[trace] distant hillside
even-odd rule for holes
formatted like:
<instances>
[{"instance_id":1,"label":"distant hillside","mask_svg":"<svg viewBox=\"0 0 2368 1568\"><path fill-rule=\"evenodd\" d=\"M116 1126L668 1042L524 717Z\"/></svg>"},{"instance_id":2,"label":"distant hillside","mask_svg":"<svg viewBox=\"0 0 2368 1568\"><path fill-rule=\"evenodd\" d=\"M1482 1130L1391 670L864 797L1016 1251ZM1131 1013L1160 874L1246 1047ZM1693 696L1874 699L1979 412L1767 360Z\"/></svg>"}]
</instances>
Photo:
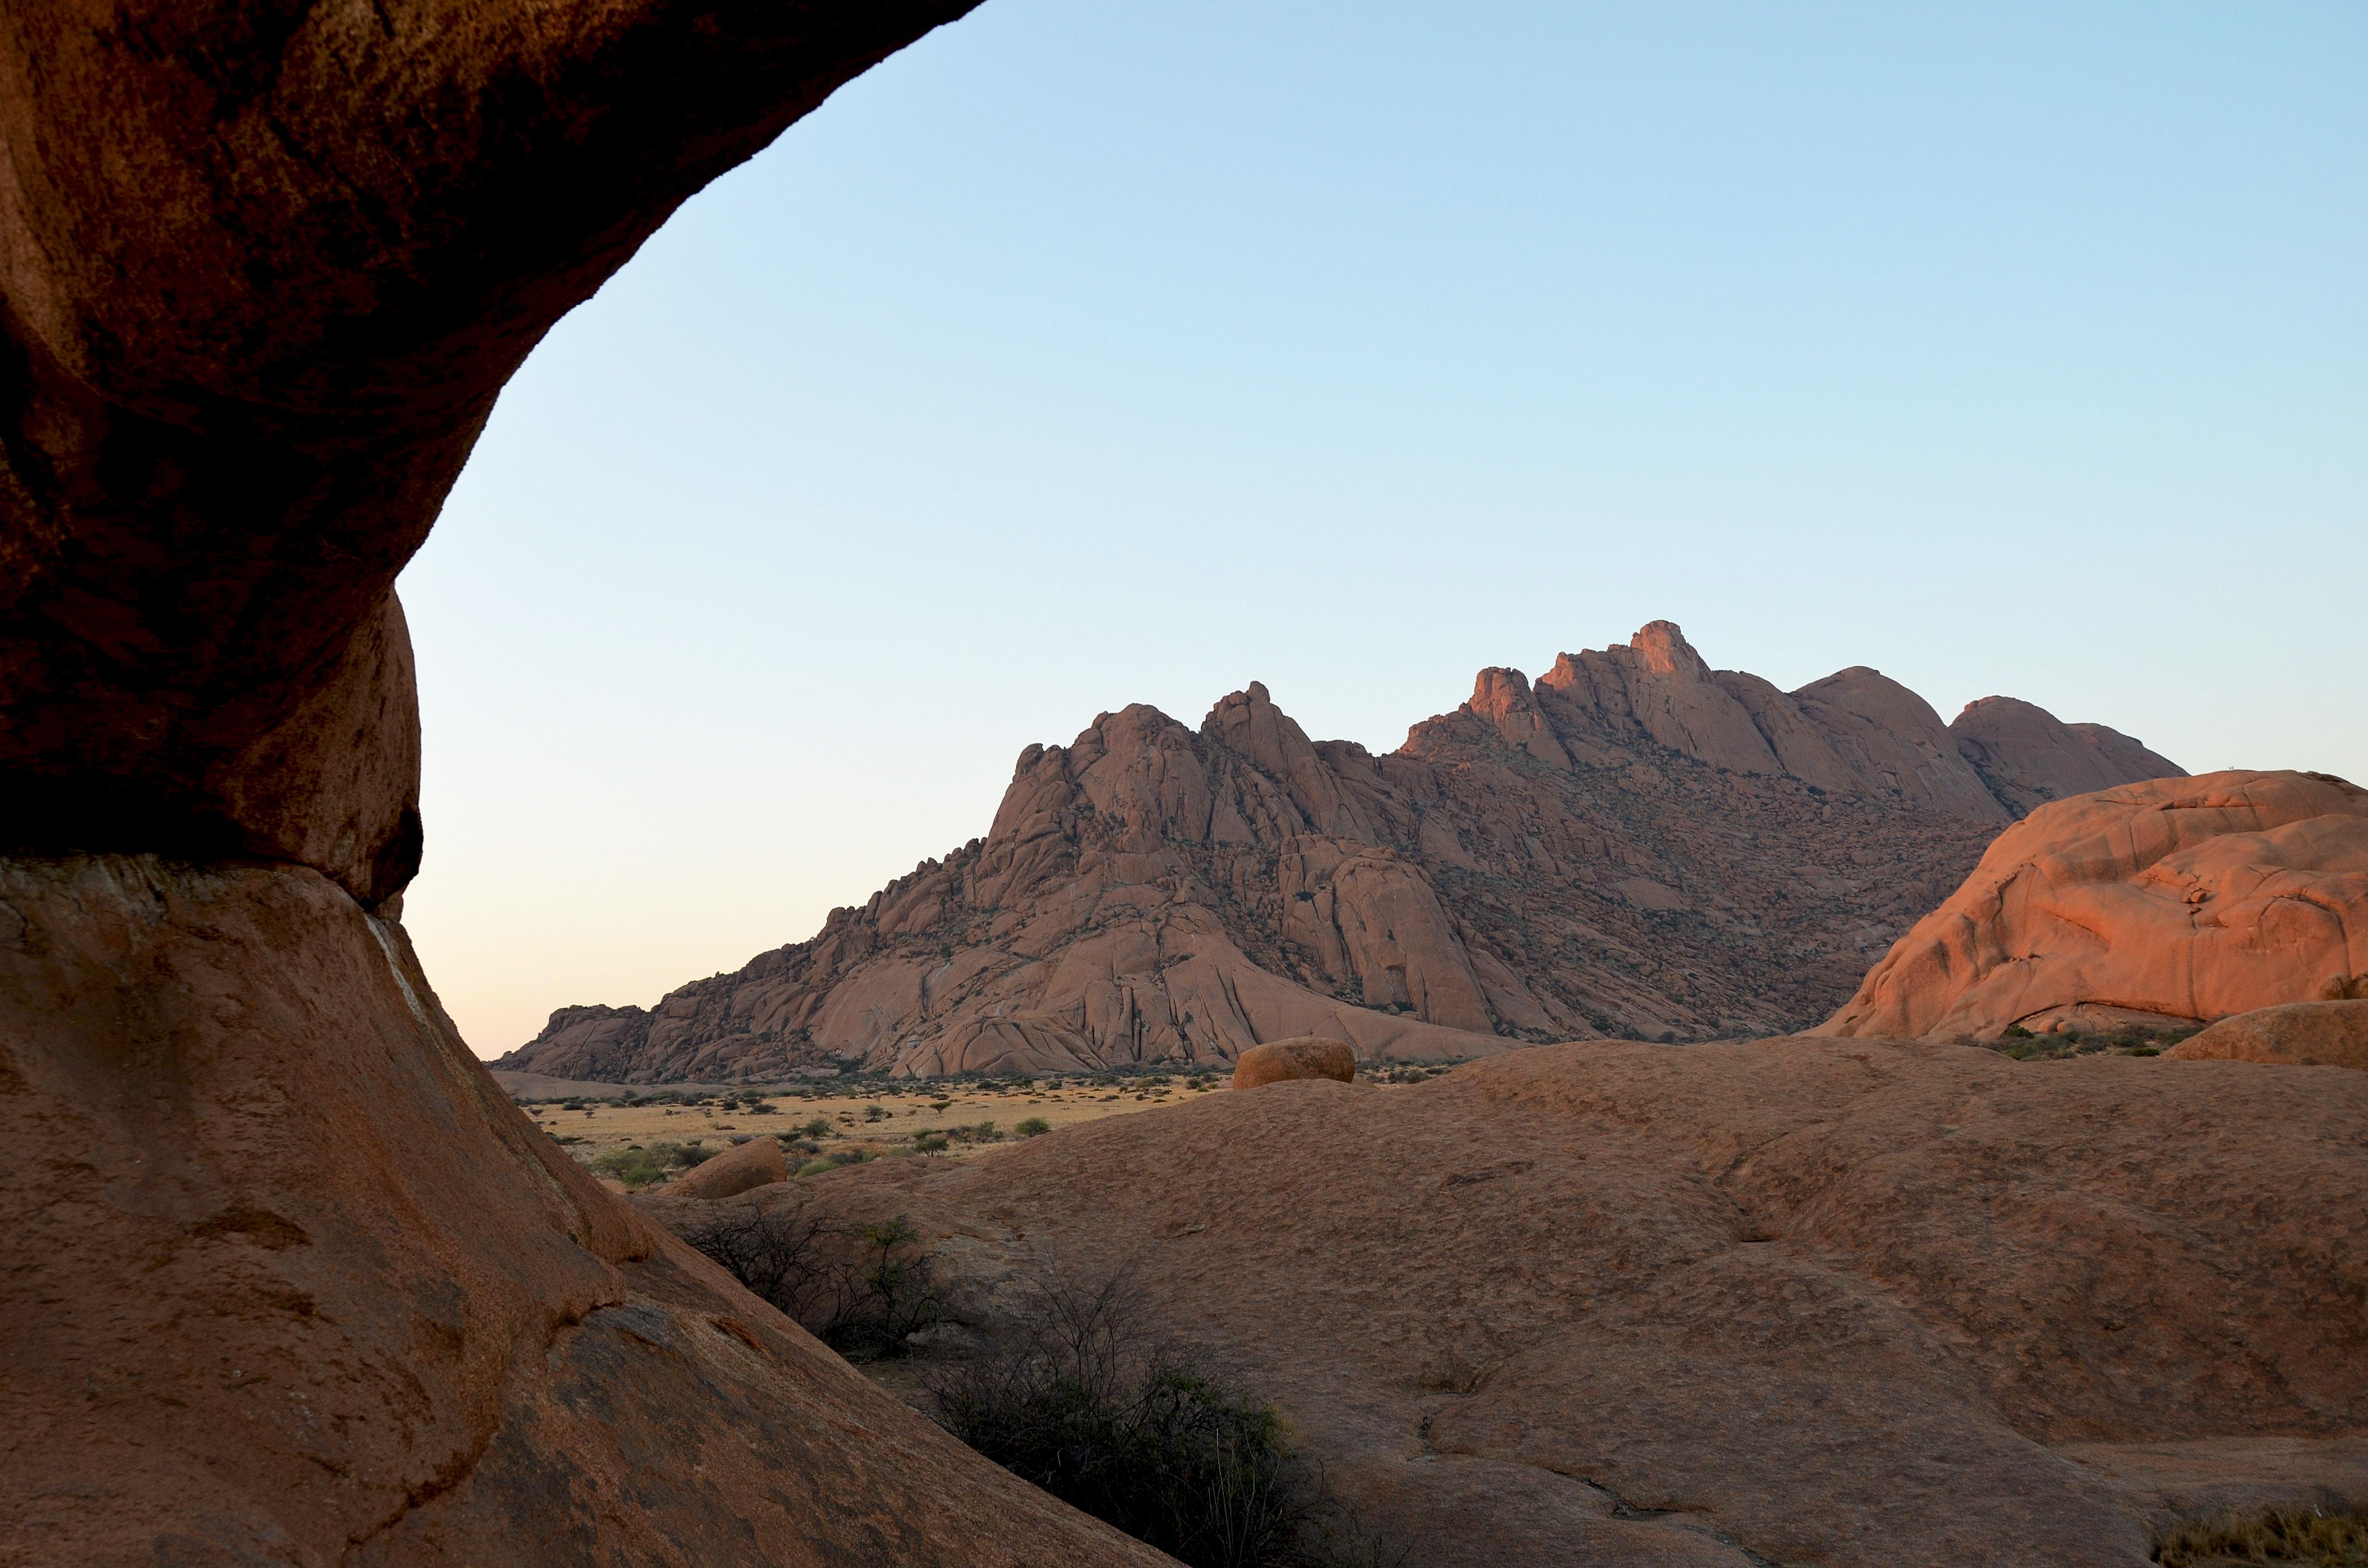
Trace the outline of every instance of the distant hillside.
<instances>
[{"instance_id":1,"label":"distant hillside","mask_svg":"<svg viewBox=\"0 0 2368 1568\"><path fill-rule=\"evenodd\" d=\"M1709 670L1672 623L1654 622L1627 645L1563 656L1533 685L1515 669L1484 669L1466 705L1414 727L1400 750L1379 757L1349 742L1313 743L1257 683L1217 702L1197 732L1144 705L1101 716L1068 747L1028 746L988 834L829 917L819 936L674 991L654 1008L569 1007L497 1066L566 1078L639 1082L758 1077L837 1061L914 1074L1230 1057L1258 1040L1316 1032L1351 1040L1367 1057L1470 1056L1518 1043L1602 1036L1690 1039L1781 1032L1816 1023L1839 1003L1896 937L1955 888L1997 831L2040 801L2182 770L2113 730L2061 722L2026 702L1985 698L1947 726L1918 696L1867 667L1847 669L1788 695L1752 675Z\"/></svg>"}]
</instances>

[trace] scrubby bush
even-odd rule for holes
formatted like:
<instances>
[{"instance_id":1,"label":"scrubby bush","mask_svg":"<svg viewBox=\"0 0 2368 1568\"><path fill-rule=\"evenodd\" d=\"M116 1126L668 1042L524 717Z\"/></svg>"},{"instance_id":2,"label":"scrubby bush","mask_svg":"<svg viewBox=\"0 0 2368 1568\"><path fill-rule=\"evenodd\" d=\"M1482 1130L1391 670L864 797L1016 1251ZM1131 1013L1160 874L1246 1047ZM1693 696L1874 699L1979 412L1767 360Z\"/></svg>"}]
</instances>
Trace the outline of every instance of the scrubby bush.
<instances>
[{"instance_id":1,"label":"scrubby bush","mask_svg":"<svg viewBox=\"0 0 2368 1568\"><path fill-rule=\"evenodd\" d=\"M945 1153L949 1147L949 1140L945 1135L933 1130L926 1130L916 1134L911 1145L916 1153L927 1154Z\"/></svg>"},{"instance_id":2,"label":"scrubby bush","mask_svg":"<svg viewBox=\"0 0 2368 1568\"><path fill-rule=\"evenodd\" d=\"M1049 1120L1042 1117L1029 1117L1017 1123L1014 1130L1017 1135L1025 1138L1032 1138L1048 1133L1053 1129Z\"/></svg>"},{"instance_id":3,"label":"scrubby bush","mask_svg":"<svg viewBox=\"0 0 2368 1568\"><path fill-rule=\"evenodd\" d=\"M681 1227L681 1238L734 1275L743 1285L802 1324L850 1360L873 1359L904 1354L908 1336L940 1321L945 1310L934 1279L934 1258L918 1245L918 1233L904 1217L855 1228L787 1207L734 1205L722 1208Z\"/></svg>"},{"instance_id":4,"label":"scrubby bush","mask_svg":"<svg viewBox=\"0 0 2368 1568\"><path fill-rule=\"evenodd\" d=\"M867 1105L864 1113L864 1119L868 1122L876 1122L889 1119L892 1113L877 1103Z\"/></svg>"},{"instance_id":5,"label":"scrubby bush","mask_svg":"<svg viewBox=\"0 0 2368 1568\"><path fill-rule=\"evenodd\" d=\"M2129 1056L2152 1057L2194 1034L2201 1026L2176 1026L2155 1028L2129 1026L2092 1033L2068 1027L2052 1033L2035 1034L2018 1026L2007 1029L1990 1045L2016 1061L2054 1061L2110 1051ZM1983 1043L1969 1039L1964 1043Z\"/></svg>"},{"instance_id":6,"label":"scrubby bush","mask_svg":"<svg viewBox=\"0 0 2368 1568\"><path fill-rule=\"evenodd\" d=\"M749 1290L793 1319L803 1321L819 1301L828 1284L828 1251L834 1230L826 1221L800 1211L726 1205L684 1226L678 1233L684 1241L725 1268Z\"/></svg>"},{"instance_id":7,"label":"scrubby bush","mask_svg":"<svg viewBox=\"0 0 2368 1568\"><path fill-rule=\"evenodd\" d=\"M618 1180L633 1191L669 1178L678 1170L700 1164L716 1152L701 1144L659 1142L647 1146L632 1145L600 1155L589 1162L589 1169Z\"/></svg>"},{"instance_id":8,"label":"scrubby bush","mask_svg":"<svg viewBox=\"0 0 2368 1568\"><path fill-rule=\"evenodd\" d=\"M848 1276L852 1287L840 1291L835 1313L821 1330L821 1338L850 1359L870 1359L904 1354L909 1336L943 1320L945 1305L934 1281L934 1257L918 1245L918 1233L903 1216L861 1228L855 1266Z\"/></svg>"},{"instance_id":9,"label":"scrubby bush","mask_svg":"<svg viewBox=\"0 0 2368 1568\"><path fill-rule=\"evenodd\" d=\"M940 1423L974 1449L1050 1493L1196 1568L1255 1568L1299 1562L1317 1499L1314 1472L1292 1451L1272 1407L1240 1392L1197 1354L1152 1333L1145 1300L1128 1278L1120 1275L1090 1286L1035 1280L1030 1305L996 1350L937 1372L927 1381Z\"/></svg>"},{"instance_id":10,"label":"scrubby bush","mask_svg":"<svg viewBox=\"0 0 2368 1568\"><path fill-rule=\"evenodd\" d=\"M817 1115L804 1123L800 1130L806 1138L818 1140L833 1135L834 1130L831 1123L826 1118Z\"/></svg>"}]
</instances>

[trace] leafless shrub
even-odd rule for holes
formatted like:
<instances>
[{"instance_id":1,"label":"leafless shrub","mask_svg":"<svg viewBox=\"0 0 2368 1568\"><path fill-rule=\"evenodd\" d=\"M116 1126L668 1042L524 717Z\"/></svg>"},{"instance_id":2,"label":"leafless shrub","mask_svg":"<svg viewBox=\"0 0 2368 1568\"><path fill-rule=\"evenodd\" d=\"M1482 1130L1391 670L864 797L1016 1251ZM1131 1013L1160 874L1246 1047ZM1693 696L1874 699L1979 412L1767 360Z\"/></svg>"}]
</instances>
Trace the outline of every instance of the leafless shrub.
<instances>
[{"instance_id":1,"label":"leafless shrub","mask_svg":"<svg viewBox=\"0 0 2368 1568\"><path fill-rule=\"evenodd\" d=\"M928 1381L941 1423L970 1446L1042 1488L1196 1568L1254 1568L1303 1563L1319 1494L1318 1476L1292 1450L1273 1407L1245 1393L1199 1353L1156 1332L1146 1298L1129 1273L1083 1284L1040 1278L1026 1281L1029 1303L989 1352L938 1370Z\"/></svg>"},{"instance_id":2,"label":"leafless shrub","mask_svg":"<svg viewBox=\"0 0 2368 1568\"><path fill-rule=\"evenodd\" d=\"M861 1226L848 1225L799 1208L726 1204L679 1226L681 1238L734 1275L743 1285L851 1359L876 1359L905 1354L908 1336L942 1320L945 1302L934 1281L934 1260L905 1217Z\"/></svg>"}]
</instances>

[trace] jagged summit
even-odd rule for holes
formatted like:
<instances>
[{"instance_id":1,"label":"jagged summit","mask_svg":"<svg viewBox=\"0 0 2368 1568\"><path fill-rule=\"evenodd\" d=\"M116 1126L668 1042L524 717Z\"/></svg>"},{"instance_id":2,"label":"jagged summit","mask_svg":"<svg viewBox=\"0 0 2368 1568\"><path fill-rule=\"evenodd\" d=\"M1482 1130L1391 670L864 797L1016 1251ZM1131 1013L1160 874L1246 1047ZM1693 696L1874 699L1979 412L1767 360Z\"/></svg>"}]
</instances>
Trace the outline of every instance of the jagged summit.
<instances>
[{"instance_id":1,"label":"jagged summit","mask_svg":"<svg viewBox=\"0 0 2368 1568\"><path fill-rule=\"evenodd\" d=\"M1317 1032L1349 1040L1366 1056L1466 1056L1552 1038L1748 1035L1805 1026L1832 1010L1894 937L1957 884L1995 831L2039 800L2099 772L2114 783L2180 771L2124 735L1996 698L1973 705L1952 728L1907 688L1859 666L1787 694L1755 676L1710 669L1673 623L1655 621L1627 644L1561 656L1536 683L1508 667L1480 671L1469 703L1416 725L1395 754L1310 739L1257 681L1217 700L1196 731L1144 704L1101 715L1068 745L1027 746L988 833L828 918L821 934L639 1008L571 1007L497 1065L569 1077L643 1082L771 1074L813 1062L850 1060L909 1074L1229 1058L1259 1040Z\"/></svg>"}]
</instances>

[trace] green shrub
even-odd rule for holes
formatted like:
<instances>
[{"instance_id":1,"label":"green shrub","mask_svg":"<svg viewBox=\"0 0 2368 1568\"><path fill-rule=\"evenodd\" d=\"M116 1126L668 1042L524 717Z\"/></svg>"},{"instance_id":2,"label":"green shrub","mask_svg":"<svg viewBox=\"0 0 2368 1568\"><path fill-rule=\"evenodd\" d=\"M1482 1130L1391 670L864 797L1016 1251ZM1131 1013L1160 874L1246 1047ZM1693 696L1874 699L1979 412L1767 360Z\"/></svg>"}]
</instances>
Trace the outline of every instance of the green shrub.
<instances>
[{"instance_id":1,"label":"green shrub","mask_svg":"<svg viewBox=\"0 0 2368 1568\"><path fill-rule=\"evenodd\" d=\"M925 1131L916 1135L911 1144L916 1153L928 1154L944 1153L949 1147L949 1142L945 1135L933 1131Z\"/></svg>"},{"instance_id":2,"label":"green shrub","mask_svg":"<svg viewBox=\"0 0 2368 1568\"><path fill-rule=\"evenodd\" d=\"M629 1147L597 1156L589 1163L589 1169L620 1181L630 1190L636 1190L666 1179L672 1175L671 1169L657 1163L647 1150Z\"/></svg>"},{"instance_id":3,"label":"green shrub","mask_svg":"<svg viewBox=\"0 0 2368 1568\"><path fill-rule=\"evenodd\" d=\"M701 1163L716 1152L701 1144L658 1142L648 1146L632 1145L598 1156L588 1163L594 1172L618 1180L634 1191L668 1178L677 1171Z\"/></svg>"},{"instance_id":4,"label":"green shrub","mask_svg":"<svg viewBox=\"0 0 2368 1568\"><path fill-rule=\"evenodd\" d=\"M834 1131L831 1123L825 1117L816 1116L805 1122L799 1131L809 1139L819 1140L832 1135Z\"/></svg>"},{"instance_id":5,"label":"green shrub","mask_svg":"<svg viewBox=\"0 0 2368 1568\"><path fill-rule=\"evenodd\" d=\"M1030 1117L1017 1123L1014 1131L1017 1135L1025 1138L1033 1138L1052 1131L1051 1122L1042 1117Z\"/></svg>"},{"instance_id":6,"label":"green shrub","mask_svg":"<svg viewBox=\"0 0 2368 1568\"><path fill-rule=\"evenodd\" d=\"M810 1176L828 1172L838 1168L837 1163L828 1158L818 1158L805 1162L798 1167L794 1174L799 1177Z\"/></svg>"},{"instance_id":7,"label":"green shrub","mask_svg":"<svg viewBox=\"0 0 2368 1568\"><path fill-rule=\"evenodd\" d=\"M881 1105L874 1103L865 1107L864 1119L867 1122L876 1122L889 1119L893 1114Z\"/></svg>"}]
</instances>

